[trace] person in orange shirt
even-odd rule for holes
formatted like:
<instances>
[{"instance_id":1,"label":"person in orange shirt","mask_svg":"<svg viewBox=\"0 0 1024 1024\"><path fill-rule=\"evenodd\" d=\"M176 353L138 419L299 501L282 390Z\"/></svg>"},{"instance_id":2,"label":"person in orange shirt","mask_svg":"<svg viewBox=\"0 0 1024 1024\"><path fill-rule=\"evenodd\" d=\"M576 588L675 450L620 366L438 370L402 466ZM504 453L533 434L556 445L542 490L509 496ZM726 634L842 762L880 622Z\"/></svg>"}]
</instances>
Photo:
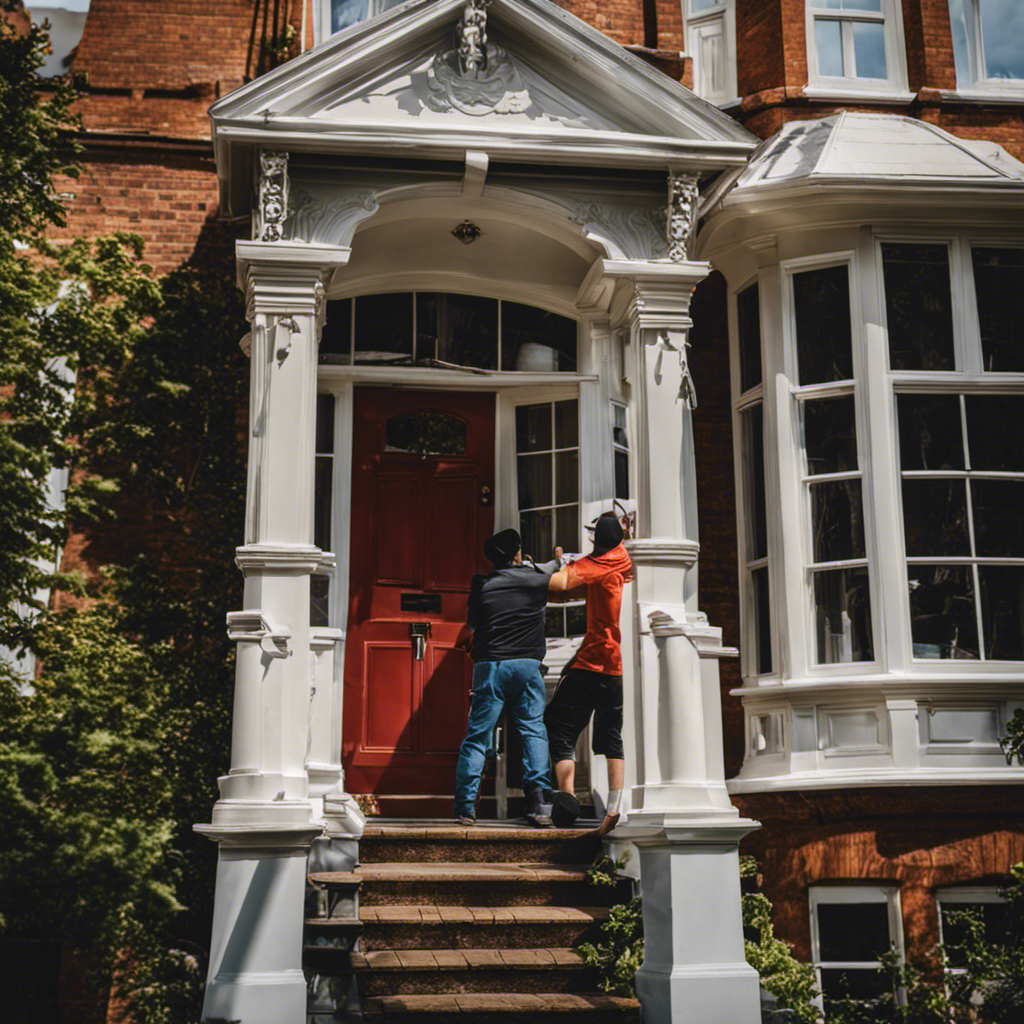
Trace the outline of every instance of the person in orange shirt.
<instances>
[{"instance_id":1,"label":"person in orange shirt","mask_svg":"<svg viewBox=\"0 0 1024 1024\"><path fill-rule=\"evenodd\" d=\"M622 664L619 620L623 587L632 572L631 560L622 545L623 528L614 515L603 515L596 521L592 553L554 573L549 582L550 591L573 591L585 584L587 595L587 630L579 650L563 671L561 681L544 715L558 790L571 795L574 791L575 765L574 755L577 738L594 715L592 750L607 757L609 795L605 818L596 833L604 836L617 825L624 778L624 759L622 741Z\"/></svg>"}]
</instances>

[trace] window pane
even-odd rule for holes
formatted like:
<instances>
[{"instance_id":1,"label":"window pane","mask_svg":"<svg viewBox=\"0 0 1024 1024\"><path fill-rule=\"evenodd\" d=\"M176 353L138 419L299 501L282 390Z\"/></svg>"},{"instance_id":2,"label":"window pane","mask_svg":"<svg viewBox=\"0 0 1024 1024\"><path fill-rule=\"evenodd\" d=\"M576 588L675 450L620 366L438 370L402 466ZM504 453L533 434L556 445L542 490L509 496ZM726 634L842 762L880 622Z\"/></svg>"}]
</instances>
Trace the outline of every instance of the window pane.
<instances>
[{"instance_id":1,"label":"window pane","mask_svg":"<svg viewBox=\"0 0 1024 1024\"><path fill-rule=\"evenodd\" d=\"M319 454L333 454L335 398L332 394L317 394L316 423L316 434L315 451Z\"/></svg>"},{"instance_id":2,"label":"window pane","mask_svg":"<svg viewBox=\"0 0 1024 1024\"><path fill-rule=\"evenodd\" d=\"M982 39L985 59L986 77L1002 79L1024 79L1024 7L1019 0L979 0L982 26Z\"/></svg>"},{"instance_id":3,"label":"window pane","mask_svg":"<svg viewBox=\"0 0 1024 1024\"><path fill-rule=\"evenodd\" d=\"M950 959L950 967L967 967L967 960L961 948L968 939L967 916L980 919L985 940L992 942L1005 942L1011 938L1012 920L1011 906L1004 902L963 903L939 900L943 946Z\"/></svg>"},{"instance_id":4,"label":"window pane","mask_svg":"<svg viewBox=\"0 0 1024 1024\"><path fill-rule=\"evenodd\" d=\"M971 499L975 533L976 555L983 557L1024 557L1024 481L971 480Z\"/></svg>"},{"instance_id":5,"label":"window pane","mask_svg":"<svg viewBox=\"0 0 1024 1024\"><path fill-rule=\"evenodd\" d=\"M759 286L755 283L737 294L737 321L740 368L740 388L743 393L761 383L762 379L760 322L759 315Z\"/></svg>"},{"instance_id":6,"label":"window pane","mask_svg":"<svg viewBox=\"0 0 1024 1024\"><path fill-rule=\"evenodd\" d=\"M555 448L574 447L578 446L579 440L578 411L578 402L574 399L554 403L555 433Z\"/></svg>"},{"instance_id":7,"label":"window pane","mask_svg":"<svg viewBox=\"0 0 1024 1024\"><path fill-rule=\"evenodd\" d=\"M978 658L979 654L972 571L968 566L933 566L911 565L908 569L909 598L914 658Z\"/></svg>"},{"instance_id":8,"label":"window pane","mask_svg":"<svg viewBox=\"0 0 1024 1024\"><path fill-rule=\"evenodd\" d=\"M813 560L818 563L864 557L865 549L861 499L861 480L855 479L810 484L810 491L813 537Z\"/></svg>"},{"instance_id":9,"label":"window pane","mask_svg":"<svg viewBox=\"0 0 1024 1024\"><path fill-rule=\"evenodd\" d=\"M613 454L614 466L615 488L614 496L621 499L627 499L629 495L628 453L620 450L615 450Z\"/></svg>"},{"instance_id":10,"label":"window pane","mask_svg":"<svg viewBox=\"0 0 1024 1024\"><path fill-rule=\"evenodd\" d=\"M972 255L983 355L983 370L996 372L1018 372L1024 370L1024 249L973 248ZM1012 43L1024 52L1019 37Z\"/></svg>"},{"instance_id":11,"label":"window pane","mask_svg":"<svg viewBox=\"0 0 1024 1024\"><path fill-rule=\"evenodd\" d=\"M320 575L310 575L310 627L325 627L329 625L329 591L330 581L329 577Z\"/></svg>"},{"instance_id":12,"label":"window pane","mask_svg":"<svg viewBox=\"0 0 1024 1024\"><path fill-rule=\"evenodd\" d=\"M961 469L965 467L959 399L956 395L927 395L899 394L897 400L901 469L909 470Z\"/></svg>"},{"instance_id":13,"label":"window pane","mask_svg":"<svg viewBox=\"0 0 1024 1024\"><path fill-rule=\"evenodd\" d=\"M587 623L587 612L585 603L567 605L565 609L566 613L566 630L567 636L572 637L585 635Z\"/></svg>"},{"instance_id":14,"label":"window pane","mask_svg":"<svg viewBox=\"0 0 1024 1024\"><path fill-rule=\"evenodd\" d=\"M890 941L888 905L884 902L845 903L818 903L817 908L821 963L838 962L877 962L880 955L889 949Z\"/></svg>"},{"instance_id":15,"label":"window pane","mask_svg":"<svg viewBox=\"0 0 1024 1024\"><path fill-rule=\"evenodd\" d=\"M356 299L356 330L356 363L407 363L411 360L413 336L413 299L412 292L361 296Z\"/></svg>"},{"instance_id":16,"label":"window pane","mask_svg":"<svg viewBox=\"0 0 1024 1024\"><path fill-rule=\"evenodd\" d=\"M437 293L417 293L417 361L435 358L445 362L488 369L497 369L498 337L498 303L496 299L468 295Z\"/></svg>"},{"instance_id":17,"label":"window pane","mask_svg":"<svg viewBox=\"0 0 1024 1024\"><path fill-rule=\"evenodd\" d=\"M969 40L973 38L973 25L971 19L971 0L949 0L949 9L954 51L955 68L958 82L961 86L971 81L973 77L971 67L970 44Z\"/></svg>"},{"instance_id":18,"label":"window pane","mask_svg":"<svg viewBox=\"0 0 1024 1024\"><path fill-rule=\"evenodd\" d=\"M966 412L971 463L972 468L978 470L1009 471L1024 471L1024 397L1009 395L966 396Z\"/></svg>"},{"instance_id":19,"label":"window pane","mask_svg":"<svg viewBox=\"0 0 1024 1024\"><path fill-rule=\"evenodd\" d=\"M830 664L873 660L873 649L868 578L866 568L856 568L814 572L815 625L817 662L821 664Z\"/></svg>"},{"instance_id":20,"label":"window pane","mask_svg":"<svg viewBox=\"0 0 1024 1024\"><path fill-rule=\"evenodd\" d=\"M855 56L856 74L857 78L884 79L888 78L885 49L885 28L883 23L875 22L854 21L852 25Z\"/></svg>"},{"instance_id":21,"label":"window pane","mask_svg":"<svg viewBox=\"0 0 1024 1024\"><path fill-rule=\"evenodd\" d=\"M565 552L580 552L580 537L579 508L576 504L555 509L555 542L542 554L545 559L552 557L554 544L561 546Z\"/></svg>"},{"instance_id":22,"label":"window pane","mask_svg":"<svg viewBox=\"0 0 1024 1024\"><path fill-rule=\"evenodd\" d=\"M826 77L844 77L841 30L841 24L838 20L826 19L814 19L816 48L819 75Z\"/></svg>"},{"instance_id":23,"label":"window pane","mask_svg":"<svg viewBox=\"0 0 1024 1024\"><path fill-rule=\"evenodd\" d=\"M332 480L333 458L320 456L315 459L314 500L314 545L322 550L330 550L331 538Z\"/></svg>"},{"instance_id":24,"label":"window pane","mask_svg":"<svg viewBox=\"0 0 1024 1024\"><path fill-rule=\"evenodd\" d=\"M331 29L332 33L367 19L370 5L369 0L331 0Z\"/></svg>"},{"instance_id":25,"label":"window pane","mask_svg":"<svg viewBox=\"0 0 1024 1024\"><path fill-rule=\"evenodd\" d=\"M1024 660L1024 599L1024 566L979 566L979 573L986 657L996 660Z\"/></svg>"},{"instance_id":26,"label":"window pane","mask_svg":"<svg viewBox=\"0 0 1024 1024\"><path fill-rule=\"evenodd\" d=\"M805 444L808 473L813 474L852 471L858 468L854 399L852 395L844 397L803 402Z\"/></svg>"},{"instance_id":27,"label":"window pane","mask_svg":"<svg viewBox=\"0 0 1024 1024\"><path fill-rule=\"evenodd\" d=\"M948 249L946 245L928 245L884 243L882 249L890 364L893 369L926 370L955 370Z\"/></svg>"},{"instance_id":28,"label":"window pane","mask_svg":"<svg viewBox=\"0 0 1024 1024\"><path fill-rule=\"evenodd\" d=\"M326 305L325 319L318 351L319 362L340 365L349 365L351 361L351 321L352 299L344 299L337 301L328 301Z\"/></svg>"},{"instance_id":29,"label":"window pane","mask_svg":"<svg viewBox=\"0 0 1024 1024\"><path fill-rule=\"evenodd\" d=\"M552 449L552 414L550 402L536 405L520 406L516 407L516 430L517 452L544 451Z\"/></svg>"},{"instance_id":30,"label":"window pane","mask_svg":"<svg viewBox=\"0 0 1024 1024\"><path fill-rule=\"evenodd\" d=\"M870 1000L876 999L888 990L888 981L875 969L847 969L825 968L821 972L825 1014L828 1019L833 1013L831 1006L833 1000L847 999ZM866 1007L866 1012L870 1015L871 1010ZM869 1016L861 1019L869 1020Z\"/></svg>"},{"instance_id":31,"label":"window pane","mask_svg":"<svg viewBox=\"0 0 1024 1024\"><path fill-rule=\"evenodd\" d=\"M769 580L767 566L752 571L752 577L754 604L754 634L757 639L757 655L755 661L758 674L770 673L772 669L772 657L770 611Z\"/></svg>"},{"instance_id":32,"label":"window pane","mask_svg":"<svg viewBox=\"0 0 1024 1024\"><path fill-rule=\"evenodd\" d=\"M799 373L800 385L851 379L853 375L848 273L846 266L797 273L793 278Z\"/></svg>"},{"instance_id":33,"label":"window pane","mask_svg":"<svg viewBox=\"0 0 1024 1024\"><path fill-rule=\"evenodd\" d=\"M566 636L565 629L564 608L560 605L549 605L545 612L545 638L562 638Z\"/></svg>"},{"instance_id":34,"label":"window pane","mask_svg":"<svg viewBox=\"0 0 1024 1024\"><path fill-rule=\"evenodd\" d=\"M517 460L518 496L519 508L526 509L552 505L552 457L548 453L539 455L520 455Z\"/></svg>"},{"instance_id":35,"label":"window pane","mask_svg":"<svg viewBox=\"0 0 1024 1024\"><path fill-rule=\"evenodd\" d=\"M540 372L575 371L577 360L576 350L577 328L576 321L542 309L504 300L501 305L502 369Z\"/></svg>"},{"instance_id":36,"label":"window pane","mask_svg":"<svg viewBox=\"0 0 1024 1024\"><path fill-rule=\"evenodd\" d=\"M560 504L578 501L579 494L578 483L579 468L578 463L578 450L573 450L555 454L555 503Z\"/></svg>"},{"instance_id":37,"label":"window pane","mask_svg":"<svg viewBox=\"0 0 1024 1024\"><path fill-rule=\"evenodd\" d=\"M385 451L411 453L423 456L432 455L465 456L467 448L467 424L461 419L444 413L423 411L414 411L389 418L385 425Z\"/></svg>"},{"instance_id":38,"label":"window pane","mask_svg":"<svg viewBox=\"0 0 1024 1024\"><path fill-rule=\"evenodd\" d=\"M763 430L763 409L760 404L741 413L748 508L748 544L747 561L753 561L767 556L767 540Z\"/></svg>"},{"instance_id":39,"label":"window pane","mask_svg":"<svg viewBox=\"0 0 1024 1024\"><path fill-rule=\"evenodd\" d=\"M904 479L902 483L903 499L903 514L907 555L912 557L923 556L966 556L971 554L968 529L965 482L961 479L936 480L930 479Z\"/></svg>"},{"instance_id":40,"label":"window pane","mask_svg":"<svg viewBox=\"0 0 1024 1024\"><path fill-rule=\"evenodd\" d=\"M522 549L524 557L528 554L535 559L543 561L552 556L555 543L553 539L552 522L553 513L549 508L536 511L520 513L520 533L522 537ZM574 550L566 546L566 551Z\"/></svg>"}]
</instances>

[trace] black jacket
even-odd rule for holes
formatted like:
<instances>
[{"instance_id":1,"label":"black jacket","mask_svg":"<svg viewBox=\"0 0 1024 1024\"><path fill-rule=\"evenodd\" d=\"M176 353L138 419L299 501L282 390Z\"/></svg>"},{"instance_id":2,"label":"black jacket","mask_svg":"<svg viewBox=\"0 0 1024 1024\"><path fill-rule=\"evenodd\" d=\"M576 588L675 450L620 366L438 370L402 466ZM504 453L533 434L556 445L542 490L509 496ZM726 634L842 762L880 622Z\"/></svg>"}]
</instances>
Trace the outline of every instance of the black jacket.
<instances>
[{"instance_id":1,"label":"black jacket","mask_svg":"<svg viewBox=\"0 0 1024 1024\"><path fill-rule=\"evenodd\" d=\"M530 564L512 565L473 578L467 608L467 626L474 631L472 657L474 662L491 662L525 658L543 661L546 651L544 621L549 579L559 566L558 560L539 566Z\"/></svg>"}]
</instances>

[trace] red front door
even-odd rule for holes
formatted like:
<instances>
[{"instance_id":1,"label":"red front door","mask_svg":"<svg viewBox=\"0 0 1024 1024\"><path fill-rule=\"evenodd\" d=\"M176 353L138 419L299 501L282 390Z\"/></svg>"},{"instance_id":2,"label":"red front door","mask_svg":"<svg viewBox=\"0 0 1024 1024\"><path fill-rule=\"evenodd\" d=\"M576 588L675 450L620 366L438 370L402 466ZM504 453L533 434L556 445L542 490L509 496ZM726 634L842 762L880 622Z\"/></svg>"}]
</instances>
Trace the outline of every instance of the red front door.
<instances>
[{"instance_id":1,"label":"red front door","mask_svg":"<svg viewBox=\"0 0 1024 1024\"><path fill-rule=\"evenodd\" d=\"M453 646L465 619L467 597L473 573L489 570L482 556L482 541L492 532L494 471L494 395L417 392L378 388L356 388L354 405L350 593L345 669L343 750L348 792L376 794L383 814L449 814L456 759L466 725L472 665L467 655Z\"/></svg>"}]
</instances>

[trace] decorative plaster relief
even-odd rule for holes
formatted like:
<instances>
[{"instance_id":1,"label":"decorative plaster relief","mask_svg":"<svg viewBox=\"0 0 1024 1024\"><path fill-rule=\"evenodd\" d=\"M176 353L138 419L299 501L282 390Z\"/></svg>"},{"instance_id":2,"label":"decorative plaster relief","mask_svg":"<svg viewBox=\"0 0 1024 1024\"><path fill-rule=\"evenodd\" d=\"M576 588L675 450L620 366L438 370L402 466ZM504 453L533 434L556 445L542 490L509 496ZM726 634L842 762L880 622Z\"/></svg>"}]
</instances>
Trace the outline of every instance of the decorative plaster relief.
<instances>
[{"instance_id":1,"label":"decorative plaster relief","mask_svg":"<svg viewBox=\"0 0 1024 1024\"><path fill-rule=\"evenodd\" d=\"M257 206L254 239L266 242L278 242L284 237L284 224L288 214L289 183L288 174L288 152L264 150L260 154L259 200Z\"/></svg>"},{"instance_id":2,"label":"decorative plaster relief","mask_svg":"<svg viewBox=\"0 0 1024 1024\"><path fill-rule=\"evenodd\" d=\"M427 106L438 112L457 110L472 116L480 116L492 113L508 114L525 112L533 105L533 101L511 57L503 47L488 40L486 23L489 0L470 0L456 29L454 48L436 54L426 74L429 92L426 98Z\"/></svg>"},{"instance_id":3,"label":"decorative plaster relief","mask_svg":"<svg viewBox=\"0 0 1024 1024\"><path fill-rule=\"evenodd\" d=\"M551 197L569 210L571 221L580 225L585 234L607 239L615 244L626 258L645 259L662 259L669 253L662 223L665 215L664 210L633 205Z\"/></svg>"},{"instance_id":4,"label":"decorative plaster relief","mask_svg":"<svg viewBox=\"0 0 1024 1024\"><path fill-rule=\"evenodd\" d=\"M699 193L697 177L691 174L675 171L669 173L668 236L668 258L674 262L682 262L688 259L689 244L695 227Z\"/></svg>"},{"instance_id":5,"label":"decorative plaster relief","mask_svg":"<svg viewBox=\"0 0 1024 1024\"><path fill-rule=\"evenodd\" d=\"M357 224L376 213L378 209L377 191L369 189L345 189L326 195L314 194L298 186L292 191L295 200L286 227L289 240L315 243L348 244Z\"/></svg>"}]
</instances>

